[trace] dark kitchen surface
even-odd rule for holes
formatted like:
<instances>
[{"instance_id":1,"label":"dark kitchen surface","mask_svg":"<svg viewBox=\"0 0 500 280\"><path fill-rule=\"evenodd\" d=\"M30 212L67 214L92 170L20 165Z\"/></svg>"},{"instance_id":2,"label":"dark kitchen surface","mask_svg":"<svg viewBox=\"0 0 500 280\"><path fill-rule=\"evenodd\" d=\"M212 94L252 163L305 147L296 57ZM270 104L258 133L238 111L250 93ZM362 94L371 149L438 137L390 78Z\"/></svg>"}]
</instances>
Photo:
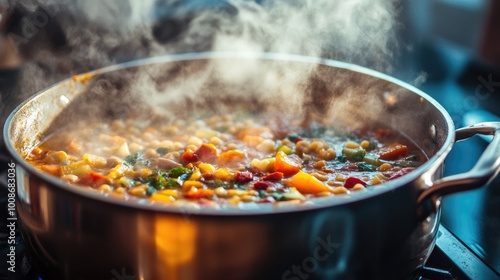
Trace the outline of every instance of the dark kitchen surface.
<instances>
[{"instance_id":1,"label":"dark kitchen surface","mask_svg":"<svg viewBox=\"0 0 500 280\"><path fill-rule=\"evenodd\" d=\"M500 279L500 178L497 178L485 186L477 190L446 196L442 201L442 229L448 236L440 241L438 237L437 248L433 253L434 257L440 254L441 250L449 250L448 255L465 265L454 276L460 279ZM500 78L496 69L486 66L473 56L462 48L452 43L434 41L408 65L421 65L436 69L442 69L438 72L431 72L430 79L419 87L443 105L453 118L456 128L469 125L465 116L476 110L483 109L500 116ZM466 172L472 167L488 143L477 136L470 139L456 143L445 162L445 176ZM434 262L435 258L431 257L429 263ZM494 119L486 119L483 121L494 121ZM401 79L405 79L403 73Z\"/></svg>"},{"instance_id":2,"label":"dark kitchen surface","mask_svg":"<svg viewBox=\"0 0 500 280\"><path fill-rule=\"evenodd\" d=\"M415 46L414 55L408 55L395 75L410 83L420 71L427 73L427 81L418 87L441 103L451 116L457 128L471 124L471 113L481 109L500 116L500 49L498 45L498 36L491 36L500 32L500 1L462 1L410 1L405 8L407 24L410 28L404 34L405 38ZM450 238L438 239L436 249L433 254L434 258L443 249L457 262L462 262L462 271L469 271L460 275L472 279L500 279L500 179L498 177L487 185L477 190L446 196L442 201L442 211L441 222L442 228ZM455 144L445 162L445 176L466 172L472 167L488 143L478 136ZM500 121L492 117L481 121ZM478 122L477 117L472 123ZM430 262L436 260L431 257Z\"/></svg>"}]
</instances>

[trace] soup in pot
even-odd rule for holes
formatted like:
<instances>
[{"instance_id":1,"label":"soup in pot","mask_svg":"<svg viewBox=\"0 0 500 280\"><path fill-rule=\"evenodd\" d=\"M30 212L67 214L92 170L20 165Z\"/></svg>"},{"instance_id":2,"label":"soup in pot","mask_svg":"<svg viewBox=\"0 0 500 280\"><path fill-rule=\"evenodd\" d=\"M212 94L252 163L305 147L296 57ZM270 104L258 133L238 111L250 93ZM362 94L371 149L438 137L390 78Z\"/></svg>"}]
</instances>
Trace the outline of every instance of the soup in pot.
<instances>
[{"instance_id":1,"label":"soup in pot","mask_svg":"<svg viewBox=\"0 0 500 280\"><path fill-rule=\"evenodd\" d=\"M83 122L64 129L48 138L31 152L27 160L40 170L59 178L71 187L88 187L107 196L130 200L139 199L151 204L190 205L196 207L225 208L230 207L242 208L246 205L272 204L276 205L313 203L316 198L345 195L371 188L409 173L426 160L418 148L395 131L382 127L377 129L351 130L317 122L303 123L277 115L240 113L232 115L219 115L206 118L181 119L166 121L117 120L107 123L90 124Z\"/></svg>"}]
</instances>

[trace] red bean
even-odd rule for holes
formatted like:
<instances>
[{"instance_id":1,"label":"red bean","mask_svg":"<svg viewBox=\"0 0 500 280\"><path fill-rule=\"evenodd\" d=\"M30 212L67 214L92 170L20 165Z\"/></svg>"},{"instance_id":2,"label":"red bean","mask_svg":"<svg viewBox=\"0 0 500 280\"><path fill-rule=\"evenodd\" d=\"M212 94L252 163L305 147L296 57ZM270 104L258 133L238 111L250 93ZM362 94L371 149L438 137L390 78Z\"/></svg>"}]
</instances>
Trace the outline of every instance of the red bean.
<instances>
[{"instance_id":1,"label":"red bean","mask_svg":"<svg viewBox=\"0 0 500 280\"><path fill-rule=\"evenodd\" d=\"M248 171L246 171L238 172L240 171L236 172L234 178L237 182L244 183L248 182L253 180L253 175L252 173Z\"/></svg>"},{"instance_id":2,"label":"red bean","mask_svg":"<svg viewBox=\"0 0 500 280\"><path fill-rule=\"evenodd\" d=\"M368 185L367 184L367 183L360 179L355 177L349 177L345 180L344 185L344 187L348 189L352 188L358 183L363 185L364 186Z\"/></svg>"},{"instance_id":3,"label":"red bean","mask_svg":"<svg viewBox=\"0 0 500 280\"><path fill-rule=\"evenodd\" d=\"M281 181L279 180L283 179L284 175L282 172L275 172L268 174L262 177L261 179L265 181Z\"/></svg>"}]
</instances>

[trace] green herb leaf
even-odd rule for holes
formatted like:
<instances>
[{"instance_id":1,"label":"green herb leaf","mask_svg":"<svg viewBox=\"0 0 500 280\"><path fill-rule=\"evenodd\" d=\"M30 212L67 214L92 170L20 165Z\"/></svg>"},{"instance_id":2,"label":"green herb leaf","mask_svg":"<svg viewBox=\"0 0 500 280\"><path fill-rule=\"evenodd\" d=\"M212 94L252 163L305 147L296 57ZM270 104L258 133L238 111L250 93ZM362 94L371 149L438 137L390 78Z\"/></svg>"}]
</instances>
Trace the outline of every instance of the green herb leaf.
<instances>
[{"instance_id":1,"label":"green herb leaf","mask_svg":"<svg viewBox=\"0 0 500 280\"><path fill-rule=\"evenodd\" d=\"M298 134L296 133L291 133L293 134L289 134L289 135L285 137L288 139L293 142L299 141L302 137Z\"/></svg>"},{"instance_id":2,"label":"green herb leaf","mask_svg":"<svg viewBox=\"0 0 500 280\"><path fill-rule=\"evenodd\" d=\"M259 190L258 192L258 196L261 198L265 198L267 196L267 192L264 190Z\"/></svg>"},{"instance_id":3,"label":"green herb leaf","mask_svg":"<svg viewBox=\"0 0 500 280\"><path fill-rule=\"evenodd\" d=\"M180 184L178 180L174 178L170 178L166 183L166 185L165 186L170 188L177 187L181 186L183 184Z\"/></svg>"},{"instance_id":4,"label":"green herb leaf","mask_svg":"<svg viewBox=\"0 0 500 280\"><path fill-rule=\"evenodd\" d=\"M154 183L154 187L158 190L162 190L167 184L168 183L166 178L162 176L157 176L155 181Z\"/></svg>"},{"instance_id":5,"label":"green herb leaf","mask_svg":"<svg viewBox=\"0 0 500 280\"><path fill-rule=\"evenodd\" d=\"M347 161L347 157L344 155L338 155L337 158L338 161L342 163L345 163Z\"/></svg>"},{"instance_id":6,"label":"green herb leaf","mask_svg":"<svg viewBox=\"0 0 500 280\"><path fill-rule=\"evenodd\" d=\"M220 180L216 179L217 180L213 180L204 182L208 187L213 188L222 187L226 188L230 188L232 187L231 184L225 181Z\"/></svg>"},{"instance_id":7,"label":"green herb leaf","mask_svg":"<svg viewBox=\"0 0 500 280\"><path fill-rule=\"evenodd\" d=\"M356 149L344 148L343 151L343 153L347 158L348 159L355 162L362 161L366 154L366 151L363 149Z\"/></svg>"},{"instance_id":8,"label":"green herb leaf","mask_svg":"<svg viewBox=\"0 0 500 280\"><path fill-rule=\"evenodd\" d=\"M150 196L158 190L154 187L148 187L147 192L146 190L146 195L149 196Z\"/></svg>"},{"instance_id":9,"label":"green herb leaf","mask_svg":"<svg viewBox=\"0 0 500 280\"><path fill-rule=\"evenodd\" d=\"M367 163L361 162L357 164L359 172L360 171L375 171L375 167L372 165Z\"/></svg>"},{"instance_id":10,"label":"green herb leaf","mask_svg":"<svg viewBox=\"0 0 500 280\"><path fill-rule=\"evenodd\" d=\"M188 174L190 175L192 174L192 170L184 167L182 166L178 166L180 167L176 167L170 170L169 173L170 176L176 178L182 175Z\"/></svg>"},{"instance_id":11,"label":"green herb leaf","mask_svg":"<svg viewBox=\"0 0 500 280\"><path fill-rule=\"evenodd\" d=\"M143 152L137 152L137 153L130 155L126 156L124 161L130 165L132 165L138 162L138 161L143 159Z\"/></svg>"},{"instance_id":12,"label":"green herb leaf","mask_svg":"<svg viewBox=\"0 0 500 280\"><path fill-rule=\"evenodd\" d=\"M277 201L285 200L283 194L284 193L278 192L274 192L269 195L271 196Z\"/></svg>"}]
</instances>

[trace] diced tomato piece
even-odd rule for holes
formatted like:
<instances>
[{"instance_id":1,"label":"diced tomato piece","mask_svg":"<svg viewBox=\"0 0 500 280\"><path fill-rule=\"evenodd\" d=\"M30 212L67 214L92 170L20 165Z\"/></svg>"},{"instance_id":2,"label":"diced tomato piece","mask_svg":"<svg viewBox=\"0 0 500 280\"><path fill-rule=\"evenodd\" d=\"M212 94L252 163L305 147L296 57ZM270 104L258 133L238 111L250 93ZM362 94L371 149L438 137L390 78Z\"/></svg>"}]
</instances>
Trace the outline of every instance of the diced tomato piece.
<instances>
[{"instance_id":1,"label":"diced tomato piece","mask_svg":"<svg viewBox=\"0 0 500 280\"><path fill-rule=\"evenodd\" d=\"M86 175L78 181L78 183L83 185L94 186L94 187L99 186L105 183L109 183L109 179L105 176L104 175L94 171L92 171Z\"/></svg>"},{"instance_id":2,"label":"diced tomato piece","mask_svg":"<svg viewBox=\"0 0 500 280\"><path fill-rule=\"evenodd\" d=\"M268 174L262 177L261 180L268 181L279 181L283 179L284 175L282 172L274 172L269 174Z\"/></svg>"},{"instance_id":3,"label":"diced tomato piece","mask_svg":"<svg viewBox=\"0 0 500 280\"><path fill-rule=\"evenodd\" d=\"M256 181L253 186L255 190L267 190L268 187L270 187L274 186L274 183L267 181Z\"/></svg>"},{"instance_id":4,"label":"diced tomato piece","mask_svg":"<svg viewBox=\"0 0 500 280\"><path fill-rule=\"evenodd\" d=\"M400 157L408 156L408 150L407 146L404 145L399 143L394 143L386 147L381 149L379 153L379 158L383 160L392 160L396 159Z\"/></svg>"},{"instance_id":5,"label":"diced tomato piece","mask_svg":"<svg viewBox=\"0 0 500 280\"><path fill-rule=\"evenodd\" d=\"M234 175L234 179L238 182L239 182L243 183L248 182L253 180L253 175L251 172L247 171L241 171L243 172L237 171Z\"/></svg>"},{"instance_id":6,"label":"diced tomato piece","mask_svg":"<svg viewBox=\"0 0 500 280\"><path fill-rule=\"evenodd\" d=\"M377 137L377 139L382 141L391 136L392 132L390 129L386 129L380 128L376 130L375 133Z\"/></svg>"},{"instance_id":7,"label":"diced tomato piece","mask_svg":"<svg viewBox=\"0 0 500 280\"><path fill-rule=\"evenodd\" d=\"M345 180L344 185L344 187L348 189L352 188L358 183L366 187L367 183L360 179L355 177L349 177Z\"/></svg>"},{"instance_id":8,"label":"diced tomato piece","mask_svg":"<svg viewBox=\"0 0 500 280\"><path fill-rule=\"evenodd\" d=\"M186 163L196 162L200 160L199 159L198 157L192 150L188 149L181 155L181 162Z\"/></svg>"},{"instance_id":9,"label":"diced tomato piece","mask_svg":"<svg viewBox=\"0 0 500 280\"><path fill-rule=\"evenodd\" d=\"M302 159L296 155L294 154L290 155L286 155L283 151L279 151L276 155L276 160L274 164L274 167L275 171L281 172L286 176L295 174L301 170L302 166Z\"/></svg>"},{"instance_id":10,"label":"diced tomato piece","mask_svg":"<svg viewBox=\"0 0 500 280\"><path fill-rule=\"evenodd\" d=\"M209 144L203 143L194 153L201 161L210 163L214 163L217 161L218 157L218 152L216 147L212 144Z\"/></svg>"}]
</instances>

